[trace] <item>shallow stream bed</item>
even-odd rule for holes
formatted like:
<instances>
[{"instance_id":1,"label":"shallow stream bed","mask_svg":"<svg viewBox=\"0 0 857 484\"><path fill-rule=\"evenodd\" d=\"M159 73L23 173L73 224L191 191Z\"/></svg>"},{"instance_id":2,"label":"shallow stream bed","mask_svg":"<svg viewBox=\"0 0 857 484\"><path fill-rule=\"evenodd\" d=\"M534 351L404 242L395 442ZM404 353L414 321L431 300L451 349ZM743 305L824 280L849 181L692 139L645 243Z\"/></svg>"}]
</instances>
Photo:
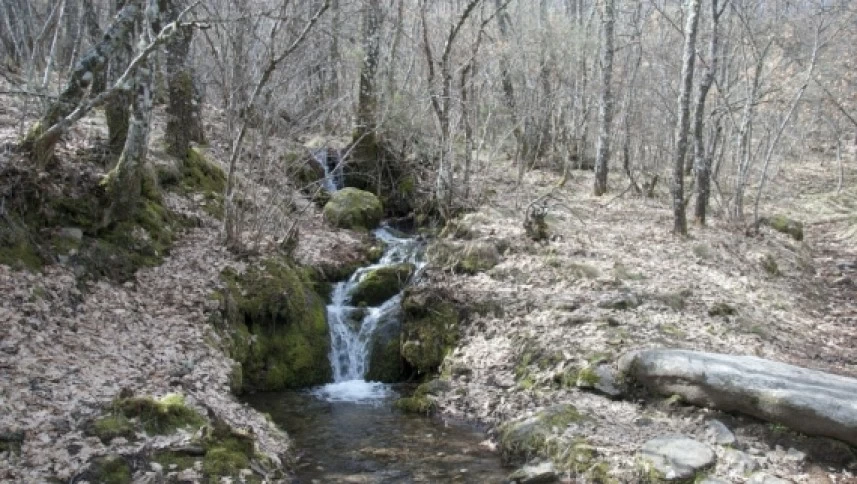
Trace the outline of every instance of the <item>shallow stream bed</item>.
<instances>
[{"instance_id":1,"label":"shallow stream bed","mask_svg":"<svg viewBox=\"0 0 857 484\"><path fill-rule=\"evenodd\" d=\"M248 403L260 411L270 414L275 422L288 432L294 441L299 456L296 473L300 483L502 483L510 470L502 467L498 455L480 444L485 440L484 433L467 425L447 424L429 417L405 414L391 408L398 390L385 385L355 381L332 384L312 391L257 394L247 398Z\"/></svg>"}]
</instances>

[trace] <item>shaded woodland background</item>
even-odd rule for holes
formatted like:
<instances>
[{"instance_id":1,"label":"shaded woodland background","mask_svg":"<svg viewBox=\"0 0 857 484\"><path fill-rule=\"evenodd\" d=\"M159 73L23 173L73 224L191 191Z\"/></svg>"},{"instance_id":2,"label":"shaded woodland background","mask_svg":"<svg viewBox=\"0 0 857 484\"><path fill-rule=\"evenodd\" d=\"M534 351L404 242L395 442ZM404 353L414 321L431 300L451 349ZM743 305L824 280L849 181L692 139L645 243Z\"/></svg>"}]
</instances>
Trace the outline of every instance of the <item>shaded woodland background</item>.
<instances>
[{"instance_id":1,"label":"shaded woodland background","mask_svg":"<svg viewBox=\"0 0 857 484\"><path fill-rule=\"evenodd\" d=\"M447 216L478 203L491 183L479 176L486 164L512 163L520 176L533 167L555 170L562 185L574 169L596 169L595 194L630 192L651 197L668 190L675 210L674 231L686 232L685 207L700 224L710 212L750 227L759 224L758 204L784 164L812 157L829 160L830 170L840 170L848 160L842 146L855 142L857 103L854 68L857 9L850 1L732 0L644 1L539 0L399 1L368 0L191 2L184 0L133 1L65 0L57 1L4 0L0 8L3 76L15 86L14 94L29 97L40 126L19 125L22 146L38 166L45 166L51 156L32 143L53 125L58 136L76 121L70 112L103 107L112 131L105 142L118 160L133 156L144 167L146 150L127 145L135 114L148 134L148 107L140 95L140 86L150 86L153 105L164 104L170 117L168 151L181 160L192 142L206 143L203 125L224 122L231 154L227 187L225 232L233 245L243 219L233 199L242 190L238 176L305 182L305 158L278 150L285 140L302 141L312 137L343 138L347 184L404 196L397 216L421 210ZM106 44L104 34L116 29L124 9L136 8L130 29L120 41ZM94 50L104 57L98 70L81 64ZM113 195L141 192L124 186Z\"/></svg>"}]
</instances>

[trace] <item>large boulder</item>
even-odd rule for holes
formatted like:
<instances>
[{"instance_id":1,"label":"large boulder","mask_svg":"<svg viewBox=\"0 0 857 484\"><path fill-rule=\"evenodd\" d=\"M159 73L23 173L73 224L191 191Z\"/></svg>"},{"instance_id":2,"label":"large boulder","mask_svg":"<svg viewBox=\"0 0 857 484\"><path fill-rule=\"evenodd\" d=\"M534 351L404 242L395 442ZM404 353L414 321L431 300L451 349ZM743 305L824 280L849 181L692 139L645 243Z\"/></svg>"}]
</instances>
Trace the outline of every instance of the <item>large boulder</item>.
<instances>
[{"instance_id":1,"label":"large boulder","mask_svg":"<svg viewBox=\"0 0 857 484\"><path fill-rule=\"evenodd\" d=\"M499 264L501 257L496 245L490 241L482 240L475 240L463 242L448 240L438 240L429 247L427 254L430 263L435 266L467 274L474 274L488 270Z\"/></svg>"},{"instance_id":2,"label":"large boulder","mask_svg":"<svg viewBox=\"0 0 857 484\"><path fill-rule=\"evenodd\" d=\"M408 263L401 263L392 265L379 267L368 271L361 278L351 294L351 300L354 305L376 306L391 298L403 289L415 271L415 265Z\"/></svg>"},{"instance_id":3,"label":"large boulder","mask_svg":"<svg viewBox=\"0 0 857 484\"><path fill-rule=\"evenodd\" d=\"M846 377L749 356L741 356L669 349L654 349L628 353L619 360L620 371L628 378L635 380L654 392L667 396L678 395L691 404L714 408L729 412L740 412L762 419L778 423L807 434L831 437L857 446L857 379Z\"/></svg>"},{"instance_id":4,"label":"large boulder","mask_svg":"<svg viewBox=\"0 0 857 484\"><path fill-rule=\"evenodd\" d=\"M348 187L332 194L329 202L324 206L323 213L326 220L333 225L340 228L363 230L368 230L378 226L383 216L383 207L379 198L372 193L354 188Z\"/></svg>"},{"instance_id":5,"label":"large boulder","mask_svg":"<svg viewBox=\"0 0 857 484\"><path fill-rule=\"evenodd\" d=\"M401 353L405 360L419 372L424 374L436 371L449 351L453 349L459 338L459 315L456 307L447 296L437 289L426 287L413 287L406 290L402 302L403 317Z\"/></svg>"}]
</instances>

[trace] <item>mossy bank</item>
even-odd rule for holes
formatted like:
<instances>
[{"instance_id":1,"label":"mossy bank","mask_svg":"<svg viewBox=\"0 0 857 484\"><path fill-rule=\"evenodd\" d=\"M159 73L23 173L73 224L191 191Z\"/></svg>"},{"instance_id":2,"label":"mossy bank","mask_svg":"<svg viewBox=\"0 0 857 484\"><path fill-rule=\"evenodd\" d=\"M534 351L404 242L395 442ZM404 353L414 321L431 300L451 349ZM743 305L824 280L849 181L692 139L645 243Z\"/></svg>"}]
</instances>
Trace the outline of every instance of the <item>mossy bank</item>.
<instances>
[{"instance_id":1,"label":"mossy bank","mask_svg":"<svg viewBox=\"0 0 857 484\"><path fill-rule=\"evenodd\" d=\"M285 257L272 257L250 264L243 273L229 267L222 272L221 277L224 287L212 296L220 301L220 311L215 317L228 342L226 349L228 355L238 362L232 382L233 390L237 392L248 390L272 391L310 386L329 382L332 377L328 356L330 349L330 339L324 303L317 291L310 269L300 267Z\"/></svg>"}]
</instances>

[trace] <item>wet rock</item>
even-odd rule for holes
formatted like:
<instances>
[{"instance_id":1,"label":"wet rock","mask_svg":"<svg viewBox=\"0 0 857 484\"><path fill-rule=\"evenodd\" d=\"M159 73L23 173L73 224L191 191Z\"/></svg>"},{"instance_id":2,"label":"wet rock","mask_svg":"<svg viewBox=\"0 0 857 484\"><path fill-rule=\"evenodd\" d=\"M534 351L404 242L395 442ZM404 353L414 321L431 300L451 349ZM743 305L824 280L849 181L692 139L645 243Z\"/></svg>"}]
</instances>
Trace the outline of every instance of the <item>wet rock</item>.
<instances>
[{"instance_id":1,"label":"wet rock","mask_svg":"<svg viewBox=\"0 0 857 484\"><path fill-rule=\"evenodd\" d=\"M429 247L427 254L430 264L445 269L468 274L474 274L488 270L500 263L500 254L495 244L485 240L476 240L464 242L445 240L438 240Z\"/></svg>"},{"instance_id":2,"label":"wet rock","mask_svg":"<svg viewBox=\"0 0 857 484\"><path fill-rule=\"evenodd\" d=\"M743 476L755 471L759 469L760 465L751 455L734 449L726 449L723 457L723 461L729 469L731 473Z\"/></svg>"},{"instance_id":3,"label":"wet rock","mask_svg":"<svg viewBox=\"0 0 857 484\"><path fill-rule=\"evenodd\" d=\"M558 481L558 476L551 462L544 462L534 465L526 465L509 475L508 481L519 484L546 484Z\"/></svg>"},{"instance_id":4,"label":"wet rock","mask_svg":"<svg viewBox=\"0 0 857 484\"><path fill-rule=\"evenodd\" d=\"M609 365L605 364L595 364L597 365L584 367L578 374L576 385L579 388L590 390L604 395L614 399L618 399L624 394L618 383Z\"/></svg>"},{"instance_id":5,"label":"wet rock","mask_svg":"<svg viewBox=\"0 0 857 484\"><path fill-rule=\"evenodd\" d=\"M408 363L419 372L424 374L433 372L439 367L448 352L452 350L459 339L459 317L457 309L448 296L442 291L428 287L413 287L406 290L402 300L403 320L402 325L401 354Z\"/></svg>"},{"instance_id":6,"label":"wet rock","mask_svg":"<svg viewBox=\"0 0 857 484\"><path fill-rule=\"evenodd\" d=\"M378 226L383 216L383 207L381 201L372 193L350 187L333 193L323 210L324 218L335 227L359 230L368 230Z\"/></svg>"},{"instance_id":7,"label":"wet rock","mask_svg":"<svg viewBox=\"0 0 857 484\"><path fill-rule=\"evenodd\" d=\"M857 401L853 397L857 392L857 379L850 378L749 356L741 356L668 349L656 349L628 353L620 359L619 366L623 374L661 395L679 395L684 401L697 405L715 408L728 412L736 411L785 425L801 432L835 438L857 446Z\"/></svg>"},{"instance_id":8,"label":"wet rock","mask_svg":"<svg viewBox=\"0 0 857 484\"><path fill-rule=\"evenodd\" d=\"M758 472L750 476L750 478L745 482L748 484L792 484L792 481L769 475L762 472Z\"/></svg>"},{"instance_id":9,"label":"wet rock","mask_svg":"<svg viewBox=\"0 0 857 484\"><path fill-rule=\"evenodd\" d=\"M691 479L695 477L698 472L714 465L717 460L714 451L707 445L683 436L667 436L653 439L646 442L641 449L641 457L644 463L660 477L667 480Z\"/></svg>"},{"instance_id":10,"label":"wet rock","mask_svg":"<svg viewBox=\"0 0 857 484\"><path fill-rule=\"evenodd\" d=\"M718 420L712 420L707 423L706 437L710 443L721 445L731 445L735 443L736 439L734 435L727 426Z\"/></svg>"},{"instance_id":11,"label":"wet rock","mask_svg":"<svg viewBox=\"0 0 857 484\"><path fill-rule=\"evenodd\" d=\"M364 274L352 292L351 298L353 305L377 306L399 293L405 286L414 272L415 265L407 263L403 263L380 267L371 270Z\"/></svg>"},{"instance_id":12,"label":"wet rock","mask_svg":"<svg viewBox=\"0 0 857 484\"><path fill-rule=\"evenodd\" d=\"M599 308L605 309L626 310L638 307L641 303L638 297L634 294L630 292L617 292L619 293L609 294L601 298L597 304Z\"/></svg>"},{"instance_id":13,"label":"wet rock","mask_svg":"<svg viewBox=\"0 0 857 484\"><path fill-rule=\"evenodd\" d=\"M402 381L406 376L406 366L401 354L400 342L402 327L399 310L389 314L378 322L371 338L367 371L365 378L370 381L377 381L387 383Z\"/></svg>"}]
</instances>

